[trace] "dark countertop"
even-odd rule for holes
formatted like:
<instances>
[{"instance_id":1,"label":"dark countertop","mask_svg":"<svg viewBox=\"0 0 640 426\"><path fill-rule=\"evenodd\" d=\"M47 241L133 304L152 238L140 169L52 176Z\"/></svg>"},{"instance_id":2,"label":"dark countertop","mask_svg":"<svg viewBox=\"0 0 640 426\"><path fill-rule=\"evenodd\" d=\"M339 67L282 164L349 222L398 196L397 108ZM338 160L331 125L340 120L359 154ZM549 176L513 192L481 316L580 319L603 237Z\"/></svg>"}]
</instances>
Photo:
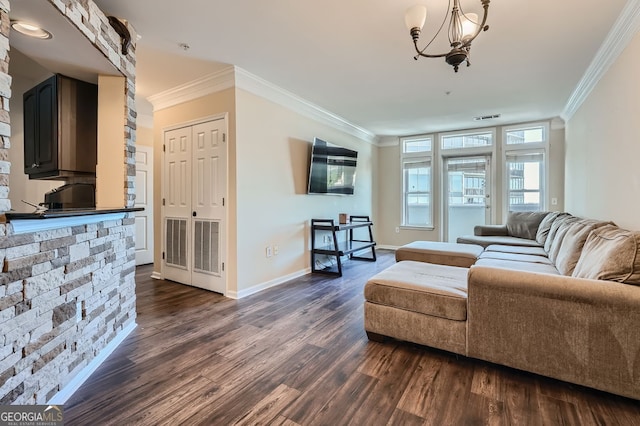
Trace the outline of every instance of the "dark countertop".
<instances>
[{"instance_id":1,"label":"dark countertop","mask_svg":"<svg viewBox=\"0 0 640 426\"><path fill-rule=\"evenodd\" d=\"M6 212L5 216L8 222L12 220L37 219L44 219L68 217L94 215L116 213L125 213L143 211L143 207L139 207L135 208L83 208L69 209L49 210L41 212L25 213Z\"/></svg>"}]
</instances>

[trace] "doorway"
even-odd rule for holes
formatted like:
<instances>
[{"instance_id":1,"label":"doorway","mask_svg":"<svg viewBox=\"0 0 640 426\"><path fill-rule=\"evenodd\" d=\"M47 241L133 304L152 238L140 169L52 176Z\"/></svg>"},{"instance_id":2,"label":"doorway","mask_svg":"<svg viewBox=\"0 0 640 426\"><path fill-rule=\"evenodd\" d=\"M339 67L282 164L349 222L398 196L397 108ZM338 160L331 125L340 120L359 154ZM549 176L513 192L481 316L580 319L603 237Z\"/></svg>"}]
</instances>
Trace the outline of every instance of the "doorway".
<instances>
[{"instance_id":1,"label":"doorway","mask_svg":"<svg viewBox=\"0 0 640 426\"><path fill-rule=\"evenodd\" d=\"M135 183L136 191L135 207L141 207L145 210L135 213L135 229L136 235L135 258L136 266L151 263L153 263L154 244L153 221L153 147L138 145L136 148L136 179Z\"/></svg>"},{"instance_id":2,"label":"doorway","mask_svg":"<svg viewBox=\"0 0 640 426\"><path fill-rule=\"evenodd\" d=\"M162 273L164 278L224 294L226 290L225 260L226 256L226 212L227 162L226 119L225 117L172 128L165 131L164 136L163 207L163 236Z\"/></svg>"},{"instance_id":3,"label":"doorway","mask_svg":"<svg viewBox=\"0 0 640 426\"><path fill-rule=\"evenodd\" d=\"M491 157L487 155L452 157L444 159L445 178L444 183L446 196L445 201L445 233L446 241L455 242L459 236L473 234L474 226L491 223L491 196L490 192L491 184L490 180L491 174Z\"/></svg>"}]
</instances>

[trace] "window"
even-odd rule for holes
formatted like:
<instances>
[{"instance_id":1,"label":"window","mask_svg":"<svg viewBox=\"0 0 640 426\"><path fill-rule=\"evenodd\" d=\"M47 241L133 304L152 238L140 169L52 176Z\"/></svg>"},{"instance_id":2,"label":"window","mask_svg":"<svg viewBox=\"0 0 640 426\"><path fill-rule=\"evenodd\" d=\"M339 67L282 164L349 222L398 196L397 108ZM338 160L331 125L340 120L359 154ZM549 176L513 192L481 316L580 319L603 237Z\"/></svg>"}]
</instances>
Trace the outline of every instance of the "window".
<instances>
[{"instance_id":1,"label":"window","mask_svg":"<svg viewBox=\"0 0 640 426\"><path fill-rule=\"evenodd\" d=\"M493 145L493 132L483 132L481 133L471 133L451 135L446 135L441 138L443 150L454 149L477 147L485 147Z\"/></svg>"},{"instance_id":2,"label":"window","mask_svg":"<svg viewBox=\"0 0 640 426\"><path fill-rule=\"evenodd\" d=\"M545 199L546 185L546 158L548 142L547 140L548 130L547 126L542 124L529 127L508 128L504 129L506 192L506 211L543 211L546 207Z\"/></svg>"},{"instance_id":3,"label":"window","mask_svg":"<svg viewBox=\"0 0 640 426\"><path fill-rule=\"evenodd\" d=\"M486 176L486 159L483 157L466 157L450 159L446 162L446 168L448 172L448 177L449 207L473 205L480 205L484 206L485 202Z\"/></svg>"},{"instance_id":4,"label":"window","mask_svg":"<svg viewBox=\"0 0 640 426\"><path fill-rule=\"evenodd\" d=\"M403 226L429 227L433 225L432 212L432 146L433 138L429 136L401 139L402 152L401 157L403 180Z\"/></svg>"},{"instance_id":5,"label":"window","mask_svg":"<svg viewBox=\"0 0 640 426\"><path fill-rule=\"evenodd\" d=\"M528 128L523 128L519 129L509 130L505 132L506 136L505 141L507 145L519 144L538 143L542 143L546 142L546 136L545 127L541 125Z\"/></svg>"}]
</instances>

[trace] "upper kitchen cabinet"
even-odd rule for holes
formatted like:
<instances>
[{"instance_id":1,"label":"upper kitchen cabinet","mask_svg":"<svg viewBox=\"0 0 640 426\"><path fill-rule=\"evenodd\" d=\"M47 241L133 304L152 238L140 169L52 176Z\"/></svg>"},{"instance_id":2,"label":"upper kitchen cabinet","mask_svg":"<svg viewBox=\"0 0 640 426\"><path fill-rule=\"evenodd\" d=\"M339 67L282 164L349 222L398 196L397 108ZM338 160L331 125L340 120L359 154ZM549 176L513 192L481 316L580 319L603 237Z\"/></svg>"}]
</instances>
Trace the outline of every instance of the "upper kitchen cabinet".
<instances>
[{"instance_id":1,"label":"upper kitchen cabinet","mask_svg":"<svg viewBox=\"0 0 640 426\"><path fill-rule=\"evenodd\" d=\"M90 176L95 178L97 158L97 136L98 90L97 85L57 74L24 93L24 170L30 179L57 179L64 180L74 177Z\"/></svg>"}]
</instances>

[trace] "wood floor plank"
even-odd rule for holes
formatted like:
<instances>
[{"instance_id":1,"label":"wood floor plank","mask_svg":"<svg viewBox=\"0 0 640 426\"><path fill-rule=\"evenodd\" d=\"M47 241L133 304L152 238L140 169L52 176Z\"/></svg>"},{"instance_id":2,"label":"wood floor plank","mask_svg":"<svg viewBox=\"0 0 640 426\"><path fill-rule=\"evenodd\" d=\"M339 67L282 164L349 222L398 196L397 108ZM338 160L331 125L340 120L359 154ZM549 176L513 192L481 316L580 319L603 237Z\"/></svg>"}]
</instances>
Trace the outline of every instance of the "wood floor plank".
<instances>
[{"instance_id":1,"label":"wood floor plank","mask_svg":"<svg viewBox=\"0 0 640 426\"><path fill-rule=\"evenodd\" d=\"M378 262L345 261L343 277L310 274L240 300L234 300L193 287L149 278L151 266L137 269L137 327L65 405L65 424L70 425L200 425L267 424L293 426L320 424L343 425L548 425L640 425L640 402L416 345L392 341L383 344L368 341L363 328L363 289L367 279L395 262L393 252L379 250Z\"/></svg>"},{"instance_id":2,"label":"wood floor plank","mask_svg":"<svg viewBox=\"0 0 640 426\"><path fill-rule=\"evenodd\" d=\"M279 385L274 391L269 394L236 422L234 424L241 426L249 426L259 424L271 424L273 420L277 418L280 412L284 408L299 396L300 392L285 385Z\"/></svg>"}]
</instances>

